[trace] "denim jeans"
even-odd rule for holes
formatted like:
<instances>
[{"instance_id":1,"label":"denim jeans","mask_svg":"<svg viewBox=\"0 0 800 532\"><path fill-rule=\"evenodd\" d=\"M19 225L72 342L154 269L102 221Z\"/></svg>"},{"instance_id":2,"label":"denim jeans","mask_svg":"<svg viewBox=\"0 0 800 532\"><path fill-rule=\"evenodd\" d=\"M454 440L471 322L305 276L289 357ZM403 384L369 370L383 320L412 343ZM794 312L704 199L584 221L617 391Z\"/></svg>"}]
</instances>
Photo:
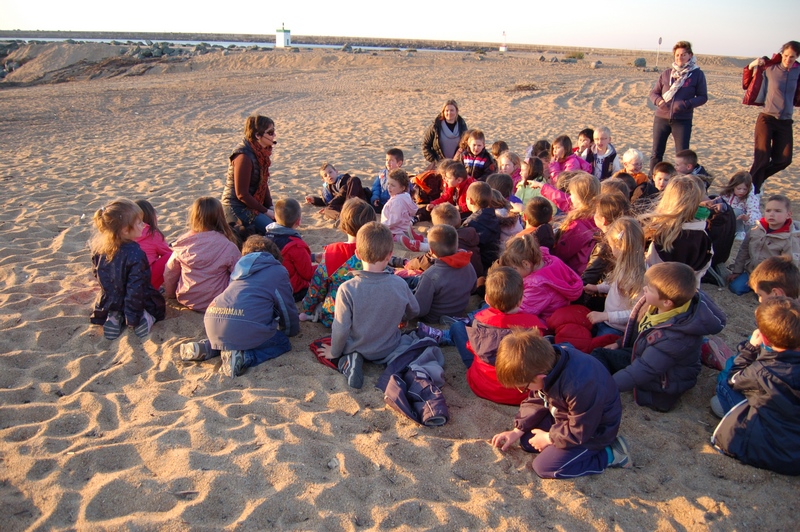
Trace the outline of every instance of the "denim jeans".
<instances>
[{"instance_id":1,"label":"denim jeans","mask_svg":"<svg viewBox=\"0 0 800 532\"><path fill-rule=\"evenodd\" d=\"M672 134L675 146L675 153L689 148L692 129L692 120L671 120L655 116L653 126L652 148L650 160L650 171L651 175L656 164L662 161L666 148L668 137Z\"/></svg>"},{"instance_id":2,"label":"denim jeans","mask_svg":"<svg viewBox=\"0 0 800 532\"><path fill-rule=\"evenodd\" d=\"M473 353L466 346L468 340L465 323L457 322L451 325L449 331L451 340L456 347L464 364L468 368L472 365L474 357Z\"/></svg>"},{"instance_id":3,"label":"denim jeans","mask_svg":"<svg viewBox=\"0 0 800 532\"><path fill-rule=\"evenodd\" d=\"M735 357L731 357L726 362L725 366L718 376L716 391L716 394L725 413L729 411L737 404L746 399L746 397L741 393L733 389L728 383L728 379Z\"/></svg>"},{"instance_id":4,"label":"denim jeans","mask_svg":"<svg viewBox=\"0 0 800 532\"><path fill-rule=\"evenodd\" d=\"M594 333L593 337L597 337L605 335L612 335L623 336L625 332L609 325L604 322L600 322L595 325Z\"/></svg>"},{"instance_id":5,"label":"denim jeans","mask_svg":"<svg viewBox=\"0 0 800 532\"><path fill-rule=\"evenodd\" d=\"M277 330L271 338L256 348L244 350L244 367L251 367L272 359L276 358L282 354L291 350L291 344L287 336L282 331Z\"/></svg>"},{"instance_id":6,"label":"denim jeans","mask_svg":"<svg viewBox=\"0 0 800 532\"><path fill-rule=\"evenodd\" d=\"M229 222L230 222L231 214L243 224L244 226L253 225L258 233L262 235L266 234L266 227L275 221L263 213L259 213L250 221L252 213L249 209L242 205L223 205Z\"/></svg>"},{"instance_id":7,"label":"denim jeans","mask_svg":"<svg viewBox=\"0 0 800 532\"><path fill-rule=\"evenodd\" d=\"M749 278L750 274L745 271L736 277L734 280L730 281L728 286L731 291L735 294L740 296L748 293L752 291L749 285Z\"/></svg>"}]
</instances>

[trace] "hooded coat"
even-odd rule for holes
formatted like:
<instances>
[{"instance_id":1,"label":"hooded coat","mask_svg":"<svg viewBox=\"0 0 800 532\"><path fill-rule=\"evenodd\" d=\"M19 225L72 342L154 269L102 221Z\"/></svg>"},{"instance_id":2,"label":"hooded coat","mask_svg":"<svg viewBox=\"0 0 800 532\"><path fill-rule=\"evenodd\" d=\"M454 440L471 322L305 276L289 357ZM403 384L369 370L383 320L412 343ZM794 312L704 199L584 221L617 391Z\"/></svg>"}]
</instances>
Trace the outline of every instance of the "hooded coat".
<instances>
[{"instance_id":1,"label":"hooded coat","mask_svg":"<svg viewBox=\"0 0 800 532\"><path fill-rule=\"evenodd\" d=\"M470 295L476 284L477 277L474 269L471 264L472 253L458 250L455 254L435 259L433 265L421 275L415 292L415 296L419 305L419 315L421 320L429 322L437 323L442 316L462 316L470 298Z\"/></svg>"},{"instance_id":2,"label":"hooded coat","mask_svg":"<svg viewBox=\"0 0 800 532\"><path fill-rule=\"evenodd\" d=\"M542 267L523 278L524 291L520 312L536 315L544 321L557 309L568 305L583 293L583 283L577 273L566 265L557 257L550 255L545 248L541 248L542 256Z\"/></svg>"}]
</instances>

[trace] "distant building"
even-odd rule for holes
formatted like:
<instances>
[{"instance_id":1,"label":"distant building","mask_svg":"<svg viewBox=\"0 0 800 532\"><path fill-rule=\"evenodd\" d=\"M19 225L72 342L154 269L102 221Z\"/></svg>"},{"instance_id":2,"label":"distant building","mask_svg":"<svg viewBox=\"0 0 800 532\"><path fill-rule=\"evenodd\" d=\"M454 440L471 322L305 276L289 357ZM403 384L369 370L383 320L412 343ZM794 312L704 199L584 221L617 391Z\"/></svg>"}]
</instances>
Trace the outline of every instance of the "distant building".
<instances>
[{"instance_id":1,"label":"distant building","mask_svg":"<svg viewBox=\"0 0 800 532\"><path fill-rule=\"evenodd\" d=\"M291 37L290 30L285 29L283 22L282 24L282 28L276 30L276 48L284 48L291 47Z\"/></svg>"}]
</instances>

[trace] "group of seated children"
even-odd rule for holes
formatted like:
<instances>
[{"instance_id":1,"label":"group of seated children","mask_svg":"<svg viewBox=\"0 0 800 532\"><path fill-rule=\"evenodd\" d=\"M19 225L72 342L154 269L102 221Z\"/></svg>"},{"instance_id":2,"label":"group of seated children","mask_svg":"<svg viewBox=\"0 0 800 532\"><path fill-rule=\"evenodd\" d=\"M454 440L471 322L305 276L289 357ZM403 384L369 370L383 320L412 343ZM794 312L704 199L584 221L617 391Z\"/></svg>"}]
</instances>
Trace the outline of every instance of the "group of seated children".
<instances>
[{"instance_id":1,"label":"group of seated children","mask_svg":"<svg viewBox=\"0 0 800 532\"><path fill-rule=\"evenodd\" d=\"M764 300L756 313L759 329L724 371L715 411L728 413L715 434L715 446L747 463L772 468L786 456L747 446L777 444L764 435L750 443L739 443L741 430L759 430L753 412L800 432L800 426L778 402L790 396L800 405L800 382L789 379L772 391L757 368L769 365L793 377L797 371L797 302L773 297L777 290L796 298L797 279L793 289L763 283L758 268L776 261L795 271L800 260L800 226L792 222L790 200L778 195L768 198L764 217L755 224L750 175L735 174L725 191L734 198L708 199L707 180L697 176L696 154L684 152L680 163L688 175L678 175L668 162L655 166L655 179L641 181L641 154L628 152L621 159L633 173L613 173L621 166L607 127L582 134L577 152L567 136L530 148L549 158L548 165L532 154L524 162L506 149L496 157L505 173L497 173L480 130L471 130L457 159L442 162L435 172L442 179L441 194L424 205L403 166L402 151L394 149L386 153L386 165L369 192L356 177L338 173L331 164L322 165L323 196L305 198L337 222L347 238L313 254L299 232L302 206L294 199L278 200L266 236L250 236L240 250L218 200L199 197L189 211L189 231L167 247L150 204L118 200L94 213L97 232L92 242L94 270L102 289L91 318L113 340L128 324L140 338L146 338L154 322L165 318L164 294L192 310L203 311L207 340L182 344L181 359L197 362L221 355L223 373L235 377L246 369L292 349L288 337L298 333L300 321L317 321L331 328L330 345L321 350L357 389L363 385L363 362L387 362L403 342L401 328L412 318L419 318L414 337L430 337L441 345L455 345L464 363L468 383L478 396L505 404L521 404L514 430L495 435L492 443L506 451L516 441L527 451L540 453L533 466L540 477L565 478L600 472L608 466L630 467L627 442L617 434L621 415L620 392L633 391L635 403L666 413L698 379L705 336L720 333L727 317L698 287L717 250L712 228L719 205L732 207L729 226L736 217L749 229L732 269L730 289L741 294L753 287ZM587 343L582 354L558 325L570 313L580 319L569 325L604 343ZM414 223L423 212L434 222L425 235L415 232ZM409 259L393 255L396 243L425 254ZM470 295L485 295L485 305L467 315ZM556 332L551 341L541 335Z\"/></svg>"}]
</instances>

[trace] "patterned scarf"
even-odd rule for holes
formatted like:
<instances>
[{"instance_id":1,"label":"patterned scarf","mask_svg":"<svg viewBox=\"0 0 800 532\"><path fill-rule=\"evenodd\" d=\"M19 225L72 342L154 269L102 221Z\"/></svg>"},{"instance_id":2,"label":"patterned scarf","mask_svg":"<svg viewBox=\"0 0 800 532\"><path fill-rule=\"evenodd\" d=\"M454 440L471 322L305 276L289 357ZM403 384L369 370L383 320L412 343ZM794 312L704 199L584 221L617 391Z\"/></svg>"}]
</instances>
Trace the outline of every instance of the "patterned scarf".
<instances>
[{"instance_id":1,"label":"patterned scarf","mask_svg":"<svg viewBox=\"0 0 800 532\"><path fill-rule=\"evenodd\" d=\"M253 142L247 141L254 153L258 162L260 170L260 175L261 179L258 187L254 195L254 197L262 206L267 195L269 176L270 178L269 169L271 162L270 158L272 151L272 147L263 148L257 141Z\"/></svg>"},{"instance_id":2,"label":"patterned scarf","mask_svg":"<svg viewBox=\"0 0 800 532\"><path fill-rule=\"evenodd\" d=\"M688 62L680 68L676 63L672 63L671 84L669 90L661 96L666 103L669 103L691 74L692 71L699 68L696 63L696 59L693 55Z\"/></svg>"}]
</instances>

